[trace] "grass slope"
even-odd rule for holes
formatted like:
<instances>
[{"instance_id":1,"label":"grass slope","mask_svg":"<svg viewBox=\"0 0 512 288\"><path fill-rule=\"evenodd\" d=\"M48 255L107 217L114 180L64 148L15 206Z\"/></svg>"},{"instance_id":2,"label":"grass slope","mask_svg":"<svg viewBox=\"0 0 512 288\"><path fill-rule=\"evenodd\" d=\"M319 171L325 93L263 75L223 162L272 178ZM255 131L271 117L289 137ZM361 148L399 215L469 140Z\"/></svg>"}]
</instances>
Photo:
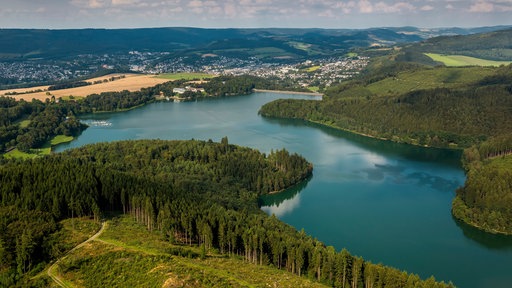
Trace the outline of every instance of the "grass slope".
<instances>
[{"instance_id":1,"label":"grass slope","mask_svg":"<svg viewBox=\"0 0 512 288\"><path fill-rule=\"evenodd\" d=\"M386 77L378 81L365 85L358 85L343 91L338 96L348 97L385 96L396 96L416 90L439 88L462 88L487 76L491 76L495 73L495 69L491 67L437 67L433 68L400 72L395 77Z\"/></svg>"},{"instance_id":2,"label":"grass slope","mask_svg":"<svg viewBox=\"0 0 512 288\"><path fill-rule=\"evenodd\" d=\"M218 254L214 251L208 251L205 258L201 259L201 249L196 246L186 246L172 245L160 232L148 232L145 227L134 222L130 216L121 216L112 219L104 233L96 240L81 248L74 251L60 263L59 268L62 277L73 283L75 287L213 287L326 287L322 285L286 272L266 266L257 266L235 258L228 258Z\"/></svg>"},{"instance_id":3,"label":"grass slope","mask_svg":"<svg viewBox=\"0 0 512 288\"><path fill-rule=\"evenodd\" d=\"M512 61L496 61L483 59L472 57L460 55L445 55L433 53L425 53L425 55L429 57L435 61L440 62L447 66L457 67L460 66L494 66L496 67L502 65L509 65Z\"/></svg>"},{"instance_id":4,"label":"grass slope","mask_svg":"<svg viewBox=\"0 0 512 288\"><path fill-rule=\"evenodd\" d=\"M57 135L45 144L40 148L32 149L28 152L23 152L15 149L5 154L5 157L10 158L30 159L35 158L40 156L49 155L51 152L52 147L56 146L56 145L72 141L75 137L62 135Z\"/></svg>"}]
</instances>

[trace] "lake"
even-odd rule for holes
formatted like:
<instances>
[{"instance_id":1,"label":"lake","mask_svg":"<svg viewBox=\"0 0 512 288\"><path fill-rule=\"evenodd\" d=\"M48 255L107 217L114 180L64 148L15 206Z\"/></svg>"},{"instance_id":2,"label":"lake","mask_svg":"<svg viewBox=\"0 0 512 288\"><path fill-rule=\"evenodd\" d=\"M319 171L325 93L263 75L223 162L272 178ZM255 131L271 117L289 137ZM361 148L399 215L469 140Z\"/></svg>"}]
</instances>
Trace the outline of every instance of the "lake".
<instances>
[{"instance_id":1,"label":"lake","mask_svg":"<svg viewBox=\"0 0 512 288\"><path fill-rule=\"evenodd\" d=\"M263 152L284 148L291 152L297 152L314 164L313 176L309 181L282 193L261 198L262 210L269 214L274 214L283 221L340 250L345 247L351 252L375 263L380 263L418 274L423 278L433 275L439 280L450 281L460 287L510 287L512 280L512 238L484 233L456 221L451 216L451 204L456 188L464 184L465 176L460 164L460 152L410 146L372 139L301 121L268 119L260 117L257 112L262 105L278 98L317 99L309 96L268 93L256 93L251 95L193 102L158 102L128 112L96 114L82 117L83 122L90 125L75 141L56 147L58 151L97 142L131 139L195 139L220 141L226 135L230 143L255 148Z\"/></svg>"}]
</instances>

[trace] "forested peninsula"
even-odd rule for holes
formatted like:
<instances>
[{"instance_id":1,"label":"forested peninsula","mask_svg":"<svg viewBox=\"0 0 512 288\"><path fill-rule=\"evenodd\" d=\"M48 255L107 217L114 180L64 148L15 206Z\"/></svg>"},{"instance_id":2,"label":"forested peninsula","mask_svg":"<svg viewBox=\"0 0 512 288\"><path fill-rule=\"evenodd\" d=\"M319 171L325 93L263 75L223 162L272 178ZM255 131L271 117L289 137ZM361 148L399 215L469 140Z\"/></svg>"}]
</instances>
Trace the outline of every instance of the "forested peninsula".
<instances>
[{"instance_id":1,"label":"forested peninsula","mask_svg":"<svg viewBox=\"0 0 512 288\"><path fill-rule=\"evenodd\" d=\"M1 193L0 248L0 283L7 286L28 285L31 281L22 275L65 253L57 240L60 227L57 222L62 219L89 215L98 220L109 211L120 211L130 215L149 230L159 231L168 241L185 245L200 245L204 250L215 249L226 255L242 258L256 265L268 265L314 279L330 286L341 287L365 285L369 287L448 287L449 285L435 282L433 278L423 281L417 276L377 264L373 264L351 255L345 250L338 252L307 235L265 214L259 209L257 200L260 195L283 189L306 179L312 172L312 165L299 155L279 150L266 155L254 150L229 144L226 137L220 143L193 140L185 141L144 140L94 144L31 160L2 160L0 168Z\"/></svg>"},{"instance_id":2,"label":"forested peninsula","mask_svg":"<svg viewBox=\"0 0 512 288\"><path fill-rule=\"evenodd\" d=\"M301 119L372 137L416 145L445 148L465 149L465 160L468 178L465 186L457 191L457 196L453 204L453 216L467 223L490 232L512 234L512 183L510 154L512 150L512 121L512 65L497 67L464 67L454 68L441 66L432 67L406 62L388 62L384 60L373 65L372 70L363 77L342 84L327 90L322 101L295 100L291 99L274 101L263 106L259 113L266 117Z\"/></svg>"}]
</instances>

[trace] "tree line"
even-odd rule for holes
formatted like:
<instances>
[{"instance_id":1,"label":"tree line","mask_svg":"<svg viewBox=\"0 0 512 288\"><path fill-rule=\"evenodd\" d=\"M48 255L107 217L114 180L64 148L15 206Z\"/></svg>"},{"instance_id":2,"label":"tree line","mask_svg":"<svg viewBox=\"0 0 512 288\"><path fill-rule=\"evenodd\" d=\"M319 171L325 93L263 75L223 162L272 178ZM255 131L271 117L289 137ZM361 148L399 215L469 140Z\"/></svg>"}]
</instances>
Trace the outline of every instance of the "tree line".
<instances>
[{"instance_id":1,"label":"tree line","mask_svg":"<svg viewBox=\"0 0 512 288\"><path fill-rule=\"evenodd\" d=\"M463 156L463 161L467 176L464 186L458 189L452 205L452 212L455 217L469 224L489 232L495 233L512 234L512 134L495 137L465 150Z\"/></svg>"},{"instance_id":2,"label":"tree line","mask_svg":"<svg viewBox=\"0 0 512 288\"><path fill-rule=\"evenodd\" d=\"M208 141L177 141L145 140L95 144L32 160L3 160L0 169L0 213L7 216L0 218L0 259L0 283L7 286L14 285L21 275L57 256L56 242L48 241L58 229L54 223L60 219L88 215L99 219L105 211L123 211L151 230L159 230L172 242L184 245L200 245L206 249L214 248L227 255L238 256L255 265L270 265L336 287L445 287L452 286L436 282L433 277L424 281L417 276L378 264L374 264L349 254L346 250L337 251L281 222L274 216L267 216L258 208L258 196L284 189L309 177L313 167L302 157L284 150L279 150L266 155L258 151L229 144L226 137L219 143Z\"/></svg>"}]
</instances>

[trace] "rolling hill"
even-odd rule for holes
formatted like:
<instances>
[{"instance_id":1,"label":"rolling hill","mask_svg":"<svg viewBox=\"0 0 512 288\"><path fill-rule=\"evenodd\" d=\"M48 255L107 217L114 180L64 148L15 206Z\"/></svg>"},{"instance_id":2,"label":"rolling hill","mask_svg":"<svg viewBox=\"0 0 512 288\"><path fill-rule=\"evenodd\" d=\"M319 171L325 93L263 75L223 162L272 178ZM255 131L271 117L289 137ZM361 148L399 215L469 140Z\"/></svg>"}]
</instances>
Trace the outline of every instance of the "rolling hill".
<instances>
[{"instance_id":1,"label":"rolling hill","mask_svg":"<svg viewBox=\"0 0 512 288\"><path fill-rule=\"evenodd\" d=\"M0 36L3 44L0 48L0 60L23 60L44 58L49 59L60 59L84 54L121 53L135 50L140 51L167 51L174 55L184 55L202 53L232 54L234 50L238 50L240 56L252 56L248 51L238 49L249 49L274 48L277 52L269 56L288 55L298 58L319 55L323 56L344 53L349 49L356 47L368 47L372 45L391 45L399 43L405 43L416 42L432 36L456 33L473 33L480 30L462 29L420 29L412 27L396 28L376 28L359 30L347 29L283 29L279 28L269 29L209 29L178 27L172 28L114 29L85 29L63 30L23 29L0 29ZM501 26L487 29L500 29Z\"/></svg>"}]
</instances>

